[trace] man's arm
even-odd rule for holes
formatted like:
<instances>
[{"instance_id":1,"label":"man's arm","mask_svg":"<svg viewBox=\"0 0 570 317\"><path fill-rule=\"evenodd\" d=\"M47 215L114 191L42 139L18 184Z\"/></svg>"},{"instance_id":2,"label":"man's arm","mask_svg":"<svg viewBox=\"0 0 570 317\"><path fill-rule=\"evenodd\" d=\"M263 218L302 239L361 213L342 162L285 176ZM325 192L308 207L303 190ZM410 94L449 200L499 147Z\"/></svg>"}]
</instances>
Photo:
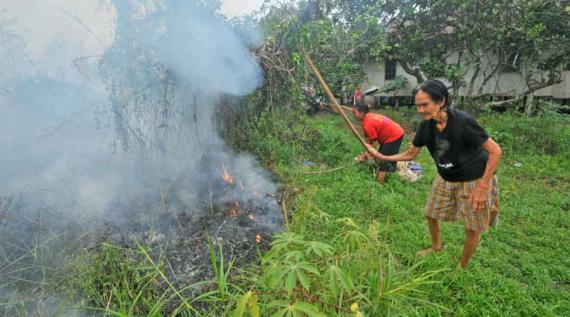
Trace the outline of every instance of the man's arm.
<instances>
[{"instance_id":1,"label":"man's arm","mask_svg":"<svg viewBox=\"0 0 570 317\"><path fill-rule=\"evenodd\" d=\"M478 183L476 187L472 192L470 196L470 200L474 209L477 210L481 209L485 207L485 202L487 198L487 194L489 190L489 183L495 172L499 164L500 159L502 155L502 151L499 145L490 137L483 145L483 149L488 152L488 159L486 167L483 175Z\"/></svg>"},{"instance_id":2,"label":"man's arm","mask_svg":"<svg viewBox=\"0 0 570 317\"><path fill-rule=\"evenodd\" d=\"M416 147L412 145L410 146L406 152L400 153L395 155L387 156L384 155L380 153L373 147L369 145L366 145L367 149L370 154L376 158L383 161L408 161L412 160L418 155L421 150L421 147Z\"/></svg>"}]
</instances>

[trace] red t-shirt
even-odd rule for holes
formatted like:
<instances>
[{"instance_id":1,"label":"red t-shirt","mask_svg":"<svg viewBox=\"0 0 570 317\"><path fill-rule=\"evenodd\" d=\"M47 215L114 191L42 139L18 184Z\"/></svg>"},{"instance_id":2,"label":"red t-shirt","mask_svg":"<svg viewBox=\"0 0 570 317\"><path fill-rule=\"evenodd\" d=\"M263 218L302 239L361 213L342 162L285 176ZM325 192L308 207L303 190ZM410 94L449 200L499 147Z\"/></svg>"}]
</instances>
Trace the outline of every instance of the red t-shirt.
<instances>
[{"instance_id":1,"label":"red t-shirt","mask_svg":"<svg viewBox=\"0 0 570 317\"><path fill-rule=\"evenodd\" d=\"M385 116L379 114L371 113L367 113L362 123L362 128L366 136L370 142L376 141L380 144L383 144L395 141L404 135L404 131L400 125L389 118Z\"/></svg>"}]
</instances>

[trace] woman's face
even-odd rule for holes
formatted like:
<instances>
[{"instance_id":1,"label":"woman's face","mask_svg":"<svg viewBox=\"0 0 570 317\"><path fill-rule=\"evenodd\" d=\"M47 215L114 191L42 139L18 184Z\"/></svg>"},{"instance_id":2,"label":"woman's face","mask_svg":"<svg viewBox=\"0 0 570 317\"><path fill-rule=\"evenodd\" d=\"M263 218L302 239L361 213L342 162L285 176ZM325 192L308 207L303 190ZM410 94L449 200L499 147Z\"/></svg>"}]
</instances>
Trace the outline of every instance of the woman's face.
<instances>
[{"instance_id":1,"label":"woman's face","mask_svg":"<svg viewBox=\"0 0 570 317\"><path fill-rule=\"evenodd\" d=\"M445 101L443 100L439 102L434 102L430 96L426 93L421 90L416 93L415 98L415 102L417 109L418 113L421 115L424 120L429 120L434 119L439 112Z\"/></svg>"}]
</instances>

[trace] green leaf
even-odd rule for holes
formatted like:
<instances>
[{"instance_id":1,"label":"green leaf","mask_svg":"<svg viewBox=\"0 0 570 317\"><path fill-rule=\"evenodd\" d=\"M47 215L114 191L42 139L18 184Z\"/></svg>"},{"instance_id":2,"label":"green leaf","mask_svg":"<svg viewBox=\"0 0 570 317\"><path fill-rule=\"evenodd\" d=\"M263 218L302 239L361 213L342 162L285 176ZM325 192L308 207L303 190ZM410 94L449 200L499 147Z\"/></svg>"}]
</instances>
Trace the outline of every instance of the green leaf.
<instances>
[{"instance_id":1,"label":"green leaf","mask_svg":"<svg viewBox=\"0 0 570 317\"><path fill-rule=\"evenodd\" d=\"M348 293L352 292L354 286L351 278L349 274L340 268L338 268L338 277L345 291Z\"/></svg>"},{"instance_id":2,"label":"green leaf","mask_svg":"<svg viewBox=\"0 0 570 317\"><path fill-rule=\"evenodd\" d=\"M333 253L334 249L331 245L322 242L316 241L311 241L306 244L306 248L305 252L308 256L312 254L314 254L320 257L324 256L325 255L329 255Z\"/></svg>"},{"instance_id":3,"label":"green leaf","mask_svg":"<svg viewBox=\"0 0 570 317\"><path fill-rule=\"evenodd\" d=\"M301 261L304 257L304 253L298 250L293 250L295 251L290 251L285 254L285 258L288 260L291 259L295 260L295 262Z\"/></svg>"},{"instance_id":4,"label":"green leaf","mask_svg":"<svg viewBox=\"0 0 570 317\"><path fill-rule=\"evenodd\" d=\"M296 277L295 270L293 269L289 272L288 273L285 282L285 289L290 296L293 290L296 285Z\"/></svg>"},{"instance_id":5,"label":"green leaf","mask_svg":"<svg viewBox=\"0 0 570 317\"><path fill-rule=\"evenodd\" d=\"M356 228L360 228L359 227L355 221L351 218L345 217L344 218L340 218L336 220L336 222L341 224L346 227Z\"/></svg>"},{"instance_id":6,"label":"green leaf","mask_svg":"<svg viewBox=\"0 0 570 317\"><path fill-rule=\"evenodd\" d=\"M260 317L261 315L261 310L259 305L258 302L256 293L252 292L249 302L251 316L254 317Z\"/></svg>"},{"instance_id":7,"label":"green leaf","mask_svg":"<svg viewBox=\"0 0 570 317\"><path fill-rule=\"evenodd\" d=\"M304 245L305 241L303 236L290 231L275 235L272 244L272 249L279 250L287 250L285 249L291 250L292 247Z\"/></svg>"},{"instance_id":8,"label":"green leaf","mask_svg":"<svg viewBox=\"0 0 570 317\"><path fill-rule=\"evenodd\" d=\"M299 301L301 302L296 302L292 305L296 311L300 311L307 315L309 317L327 317L326 315L320 312L319 312L318 308L313 305L306 302Z\"/></svg>"},{"instance_id":9,"label":"green leaf","mask_svg":"<svg viewBox=\"0 0 570 317\"><path fill-rule=\"evenodd\" d=\"M338 281L334 273L333 269L334 265L331 265L324 275L324 280L328 282L328 287L332 292L335 297L339 295Z\"/></svg>"},{"instance_id":10,"label":"green leaf","mask_svg":"<svg viewBox=\"0 0 570 317\"><path fill-rule=\"evenodd\" d=\"M304 262L300 262L295 266L298 268L312 273L316 275L320 275L320 274L317 268L310 263L305 261Z\"/></svg>"},{"instance_id":11,"label":"green leaf","mask_svg":"<svg viewBox=\"0 0 570 317\"><path fill-rule=\"evenodd\" d=\"M280 284L284 277L287 273L287 269L282 266L278 266L276 265L270 269L266 274L268 282L270 287L274 288L279 284Z\"/></svg>"},{"instance_id":12,"label":"green leaf","mask_svg":"<svg viewBox=\"0 0 570 317\"><path fill-rule=\"evenodd\" d=\"M297 270L296 273L297 273L297 277L301 284L306 290L310 290L310 287L311 283L309 279L305 273L301 270Z\"/></svg>"},{"instance_id":13,"label":"green leaf","mask_svg":"<svg viewBox=\"0 0 570 317\"><path fill-rule=\"evenodd\" d=\"M236 308L233 312L232 316L235 317L242 317L244 316L246 307L249 300L249 294L250 292L244 294L240 297L236 306Z\"/></svg>"},{"instance_id":14,"label":"green leaf","mask_svg":"<svg viewBox=\"0 0 570 317\"><path fill-rule=\"evenodd\" d=\"M344 291L348 293L352 292L354 286L352 280L348 274L343 270L339 267L335 265L330 265L325 273L325 279L328 283L328 285L333 291L335 295L339 295L339 284Z\"/></svg>"}]
</instances>

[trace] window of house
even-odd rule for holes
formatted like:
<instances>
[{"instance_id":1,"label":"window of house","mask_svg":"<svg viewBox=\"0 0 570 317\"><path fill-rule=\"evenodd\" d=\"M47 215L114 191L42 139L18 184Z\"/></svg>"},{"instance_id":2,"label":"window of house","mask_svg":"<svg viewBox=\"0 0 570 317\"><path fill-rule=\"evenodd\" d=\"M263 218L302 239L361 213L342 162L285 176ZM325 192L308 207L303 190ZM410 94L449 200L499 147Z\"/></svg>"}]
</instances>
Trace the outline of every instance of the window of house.
<instances>
[{"instance_id":1,"label":"window of house","mask_svg":"<svg viewBox=\"0 0 570 317\"><path fill-rule=\"evenodd\" d=\"M509 55L505 63L502 68L503 73L504 72L516 72L520 70L520 63L521 63L520 59L520 55L518 52L514 52Z\"/></svg>"},{"instance_id":2,"label":"window of house","mask_svg":"<svg viewBox=\"0 0 570 317\"><path fill-rule=\"evenodd\" d=\"M386 59L385 62L385 80L391 80L395 78L396 76L396 68L397 62L390 60Z\"/></svg>"}]
</instances>

